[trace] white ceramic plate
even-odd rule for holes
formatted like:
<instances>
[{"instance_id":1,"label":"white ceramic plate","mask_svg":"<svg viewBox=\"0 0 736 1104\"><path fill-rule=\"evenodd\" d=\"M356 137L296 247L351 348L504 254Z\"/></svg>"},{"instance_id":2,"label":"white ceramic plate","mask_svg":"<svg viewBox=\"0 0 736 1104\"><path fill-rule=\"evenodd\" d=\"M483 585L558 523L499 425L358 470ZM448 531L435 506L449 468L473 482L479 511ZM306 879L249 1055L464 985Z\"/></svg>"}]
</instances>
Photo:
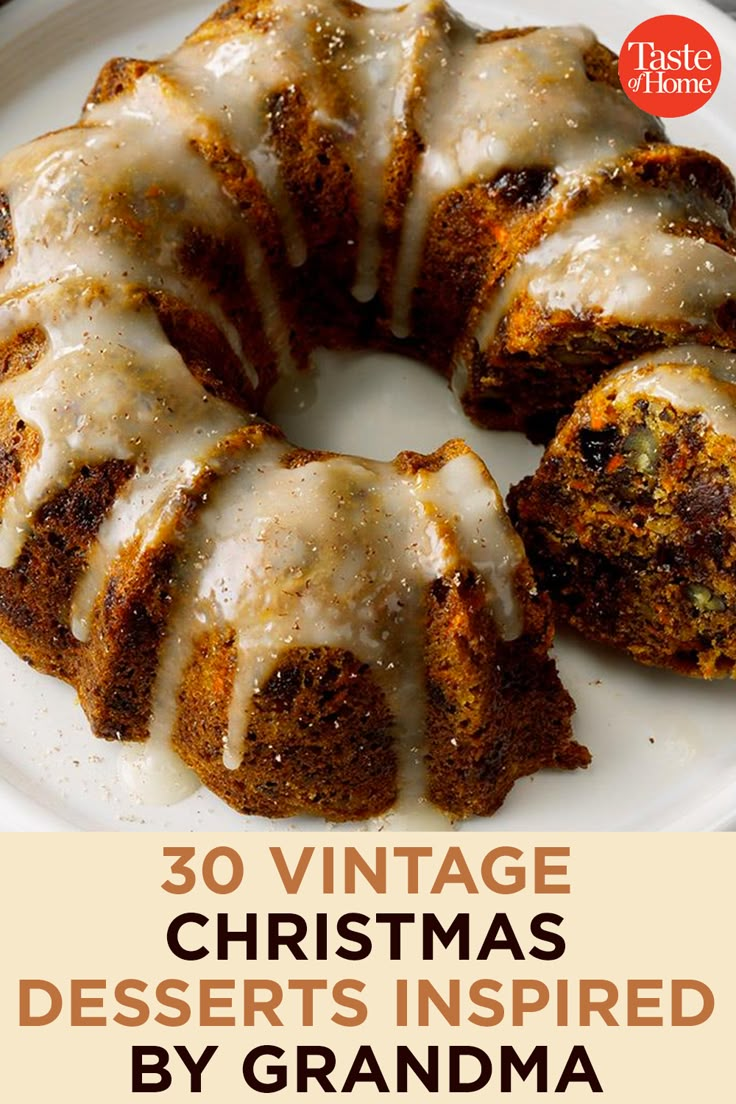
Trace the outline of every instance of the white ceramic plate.
<instances>
[{"instance_id":1,"label":"white ceramic plate","mask_svg":"<svg viewBox=\"0 0 736 1104\"><path fill-rule=\"evenodd\" d=\"M556 647L561 673L577 703L576 734L593 751L594 763L586 773L544 772L518 783L503 809L491 820L470 820L459 830L716 830L736 825L736 683L703 684L639 668L621 657L564 635ZM144 807L117 779L117 747L93 741L72 690L31 670L0 645L0 828L8 830L100 829L265 830L275 827L321 829L322 823L307 820L274 823L236 815L204 791L171 808ZM16 0L0 10L0 151L74 120L101 64L112 55L151 57L174 46L212 8L208 0L130 0L120 5L103 0ZM451 436L464 436L486 460L503 490L534 467L538 451L515 435L492 434L472 428L456 408L443 382L422 368L380 356L323 355L318 399L308 412L283 418L288 432L298 443L388 459L405 447L429 452ZM614 50L638 22L661 11L688 14L705 24L718 42L724 62L720 89L705 109L668 127L674 140L706 147L736 166L736 139L730 126L736 94L736 28L727 17L699 0L628 0L597 4L588 0L558 0L554 7L544 0L455 0L469 17L487 26L557 22L588 22Z\"/></svg>"}]
</instances>

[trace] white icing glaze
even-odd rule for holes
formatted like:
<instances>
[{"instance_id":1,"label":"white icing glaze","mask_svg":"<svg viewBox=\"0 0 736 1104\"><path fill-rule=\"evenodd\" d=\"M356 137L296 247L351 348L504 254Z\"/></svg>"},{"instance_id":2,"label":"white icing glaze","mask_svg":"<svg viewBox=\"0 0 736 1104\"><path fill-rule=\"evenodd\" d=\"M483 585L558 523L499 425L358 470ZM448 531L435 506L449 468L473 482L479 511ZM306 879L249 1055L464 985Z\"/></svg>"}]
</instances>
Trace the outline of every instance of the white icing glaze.
<instances>
[{"instance_id":1,"label":"white icing glaze","mask_svg":"<svg viewBox=\"0 0 736 1104\"><path fill-rule=\"evenodd\" d=\"M475 336L484 349L495 334L500 319L523 292L545 311L566 310L577 316L594 313L634 325L650 325L675 319L701 326L713 320L714 311L736 290L736 258L700 237L679 236L671 231L688 215L680 199L654 189L644 193L619 192L567 219L520 260L483 318Z\"/></svg>"},{"instance_id":2,"label":"white icing glaze","mask_svg":"<svg viewBox=\"0 0 736 1104\"><path fill-rule=\"evenodd\" d=\"M467 563L475 563L488 582L489 598L500 616L499 630L505 638L516 637L523 627L513 589L513 576L520 558L520 543L507 523L488 517L501 509L497 490L482 463L471 453L452 459L437 472L401 473L395 465L338 456L292 468L281 465L289 445L269 440L246 456L228 478L216 484L190 530L181 573L184 581L174 607L163 649L154 696L151 737L168 742L176 717L177 691L197 638L209 625L235 640L237 664L223 761L233 770L240 764L253 701L289 649L321 646L351 651L372 669L387 698L399 730L415 738L422 727L416 714L423 700L423 611L427 584Z\"/></svg>"},{"instance_id":3,"label":"white icing glaze","mask_svg":"<svg viewBox=\"0 0 736 1104\"><path fill-rule=\"evenodd\" d=\"M478 44L475 30L446 11L435 35L429 38L422 68L427 84L415 118L425 146L405 215L395 292L393 330L398 337L409 336L412 291L417 282L428 220L440 197L473 181L494 180L502 171L533 167L550 169L557 175L561 192L569 192L581 178L589 177L631 147L641 144L646 133L658 131L657 121L635 109L623 94L602 83L588 80L582 55L596 40L585 28L544 28L518 38Z\"/></svg>"},{"instance_id":4,"label":"white icing glaze","mask_svg":"<svg viewBox=\"0 0 736 1104\"><path fill-rule=\"evenodd\" d=\"M25 288L71 278L166 291L210 315L252 378L253 372L236 331L212 296L204 296L194 277L184 280L178 258L187 229L201 224L201 211L206 210L210 233L227 237L236 225L235 214L207 167L191 148L190 137L196 133L190 111L163 92L154 79L147 79L114 112L113 105L103 105L95 116L95 124L50 134L14 152L3 161L2 178L14 181L8 189L17 244L13 255L0 274L0 295L18 294ZM155 178L149 166L156 163Z\"/></svg>"},{"instance_id":5,"label":"white icing glaze","mask_svg":"<svg viewBox=\"0 0 736 1104\"><path fill-rule=\"evenodd\" d=\"M152 311L97 294L88 287L59 285L37 293L37 309L43 310L50 347L33 370L0 387L0 398L9 392L20 417L40 433L40 453L5 503L0 520L0 567L14 564L37 508L53 493L62 490L84 464L93 465L112 459L131 461L140 477L122 494L104 524L90 563L91 588L85 581L74 603L75 629L84 638L89 610L102 586L110 561L132 536L155 502L160 507L193 477L202 456L243 422L243 416L229 405L208 397L164 336ZM147 539L152 539L156 526L152 524Z\"/></svg>"},{"instance_id":6,"label":"white icing glaze","mask_svg":"<svg viewBox=\"0 0 736 1104\"><path fill-rule=\"evenodd\" d=\"M306 258L304 235L281 179L270 130L272 119L266 105L274 94L296 87L304 91L313 116L354 168L361 230L357 246L357 269L353 292L360 302L372 299L377 290L386 167L396 134L406 124L406 103L416 78L416 47L438 7L434 0L421 0L391 13L365 10L358 19L333 4L315 3L300 5L271 4L266 28L254 34L247 30L218 44L190 42L164 63L164 71L189 92L203 115L217 121L218 126L253 169L278 214L291 262L298 267Z\"/></svg>"},{"instance_id":7,"label":"white icing glaze","mask_svg":"<svg viewBox=\"0 0 736 1104\"><path fill-rule=\"evenodd\" d=\"M271 96L290 87L304 87L306 81L312 95L317 92L315 62L309 46L309 27L315 16L305 7L275 3L270 6L267 26L264 31L245 31L221 41L188 42L162 63L160 67L189 93L193 109L204 118L213 120L245 160L249 162L278 215L291 263L298 267L306 258L304 236L280 175L279 165L269 140L271 119L268 103Z\"/></svg>"},{"instance_id":8,"label":"white icing glaze","mask_svg":"<svg viewBox=\"0 0 736 1104\"><path fill-rule=\"evenodd\" d=\"M486 474L481 461L475 454L469 452L452 459L436 473L419 472L417 493L427 511L435 514L437 528L444 523L440 548L452 556L444 562L444 574L450 573L458 560L472 566L484 578L498 629L503 639L514 639L522 632L521 611L514 590L514 574L524 559L523 547L506 514L498 489Z\"/></svg>"},{"instance_id":9,"label":"white icing glaze","mask_svg":"<svg viewBox=\"0 0 736 1104\"><path fill-rule=\"evenodd\" d=\"M147 740L144 744L134 743L122 744L119 749L117 768L118 779L122 787L137 801L145 805L170 805L178 803L198 790L201 784L196 774L188 768L170 746L164 743Z\"/></svg>"},{"instance_id":10,"label":"white icing glaze","mask_svg":"<svg viewBox=\"0 0 736 1104\"><path fill-rule=\"evenodd\" d=\"M320 20L321 31L331 39L325 61L340 92L343 111L339 119L320 116L355 166L360 220L356 277L352 293L359 302L368 302L376 295L381 256L380 233L382 225L386 170L394 142L406 128L408 102L416 77L416 54L436 5L430 0L424 0L395 11L391 23L386 22L386 12L366 10L359 20L329 16Z\"/></svg>"},{"instance_id":11,"label":"white icing glaze","mask_svg":"<svg viewBox=\"0 0 736 1104\"><path fill-rule=\"evenodd\" d=\"M124 459L135 471L102 524L72 603L72 630L85 641L111 565L154 542L177 516L181 498L214 464L218 476L195 516L177 567L178 584L154 682L149 744L137 764L167 762L184 674L200 633L215 629L233 637L236 666L224 760L237 769L255 699L290 647L347 648L372 668L402 733L402 773L412 802L423 789L416 738L423 728L422 608L429 583L470 564L482 575L500 635L509 640L522 631L522 615L513 588L522 549L504 515L496 487L476 457L464 452L433 473L341 456L285 468L286 443L270 439L220 463L228 439L249 416L207 395L165 338L155 314L132 296L162 289L205 313L229 342L254 387L260 383L232 319L181 265L184 230L199 227L202 211L211 236L238 242L266 341L283 376L293 370L287 327L258 234L192 145L222 135L249 162L280 223L290 263L296 268L306 260L304 231L285 186L271 134L273 93L299 89L312 114L356 171L354 180L360 223L354 296L367 302L378 289L387 165L395 139L414 127L424 145L406 211L393 300L394 332L406 335L429 219L440 195L476 179L491 180L506 168L546 167L558 174L560 197L657 127L620 94L586 78L582 55L594 40L587 30L542 30L517 39L487 43L438 0L420 0L397 11L354 14L325 0L293 5L274 0L261 30L244 29L223 40L194 38L139 79L131 91L87 112L84 126L41 139L2 161L0 185L9 197L17 248L0 270L0 341L26 325L42 324L49 347L31 371L0 386L42 441L39 454L3 507L0 529L0 566L14 564L38 506L65 486L82 465ZM538 295L590 303L598 294L590 281L575 292L566 277L568 255L585 256L586 227L579 221L529 254L519 278ZM711 247L676 244L672 270L711 262ZM702 310L711 310L719 282L731 277L730 257L704 285ZM640 208L641 233L661 248L660 213ZM611 279L630 257L624 250ZM545 265L558 275L553 290Z\"/></svg>"},{"instance_id":12,"label":"white icing glaze","mask_svg":"<svg viewBox=\"0 0 736 1104\"><path fill-rule=\"evenodd\" d=\"M605 388L611 384L615 387L614 406L627 406L637 398L659 399L672 405L676 411L700 413L716 432L736 438L736 355L721 350L692 346L683 346L661 351L633 362L616 371L600 385Z\"/></svg>"},{"instance_id":13,"label":"white icing glaze","mask_svg":"<svg viewBox=\"0 0 736 1104\"><path fill-rule=\"evenodd\" d=\"M631 361L626 362L610 373L603 383L627 373L633 368L661 365L692 365L705 367L715 376L727 382L736 384L736 353L715 347L692 343L662 348L645 354Z\"/></svg>"}]
</instances>

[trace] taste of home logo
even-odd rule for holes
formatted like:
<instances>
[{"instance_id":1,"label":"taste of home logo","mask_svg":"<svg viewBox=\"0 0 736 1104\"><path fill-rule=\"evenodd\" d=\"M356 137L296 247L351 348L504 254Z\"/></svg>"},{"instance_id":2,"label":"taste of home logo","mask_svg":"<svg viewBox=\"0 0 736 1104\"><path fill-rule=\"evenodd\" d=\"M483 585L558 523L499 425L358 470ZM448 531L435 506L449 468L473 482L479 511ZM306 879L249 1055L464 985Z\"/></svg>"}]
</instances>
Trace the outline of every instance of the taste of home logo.
<instances>
[{"instance_id":1,"label":"taste of home logo","mask_svg":"<svg viewBox=\"0 0 736 1104\"><path fill-rule=\"evenodd\" d=\"M718 84L721 72L720 52L711 34L700 23L682 16L664 15L649 19L638 25L626 38L619 57L619 74L622 86L627 95L636 105L650 113L665 118L679 117L696 111L710 99Z\"/></svg>"}]
</instances>

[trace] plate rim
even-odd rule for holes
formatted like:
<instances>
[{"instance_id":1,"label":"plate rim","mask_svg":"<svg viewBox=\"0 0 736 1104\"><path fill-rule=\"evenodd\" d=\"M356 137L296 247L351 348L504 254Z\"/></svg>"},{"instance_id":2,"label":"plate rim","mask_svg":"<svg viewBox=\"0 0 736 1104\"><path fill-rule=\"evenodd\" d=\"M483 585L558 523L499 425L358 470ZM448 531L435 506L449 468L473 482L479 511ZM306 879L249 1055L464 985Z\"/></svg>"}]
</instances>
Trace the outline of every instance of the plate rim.
<instances>
[{"instance_id":1,"label":"plate rim","mask_svg":"<svg viewBox=\"0 0 736 1104\"><path fill-rule=\"evenodd\" d=\"M8 778L0 777L0 831L85 831L84 827L67 819L18 787ZM716 37L722 54L736 59L736 24L731 17L705 0L645 0L635 4L630 0L618 0L613 7L623 12L636 8L640 20L650 15L663 12L685 14L707 24ZM47 18L71 9L94 9L98 15L104 10L99 0L33 0L32 4L9 1L0 7L0 41L6 50L19 36L43 23ZM670 823L648 829L634 829L634 831L736 831L736 787L731 783L718 790L707 802L700 817L691 809L681 817L670 818ZM210 4L195 0L181 6L176 0L134 0L134 8L151 12L151 17L171 15L185 7L208 9L215 7L215 0ZM126 831L124 823L105 830ZM586 827L578 830L587 832L610 830ZM455 7L464 8L462 0L455 0ZM372 6L392 7L390 2ZM560 22L558 8L553 22ZM208 830L193 826L192 831ZM505 832L513 829L492 829ZM159 831L155 826L147 831Z\"/></svg>"}]
</instances>

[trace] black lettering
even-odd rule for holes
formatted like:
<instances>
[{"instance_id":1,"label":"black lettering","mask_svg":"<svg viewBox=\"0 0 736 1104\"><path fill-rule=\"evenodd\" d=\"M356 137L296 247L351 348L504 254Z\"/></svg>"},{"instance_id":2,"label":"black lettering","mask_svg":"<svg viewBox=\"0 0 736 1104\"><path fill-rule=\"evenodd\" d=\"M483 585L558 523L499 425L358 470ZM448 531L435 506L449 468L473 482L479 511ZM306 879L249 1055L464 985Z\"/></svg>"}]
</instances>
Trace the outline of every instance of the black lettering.
<instances>
[{"instance_id":1,"label":"black lettering","mask_svg":"<svg viewBox=\"0 0 736 1104\"><path fill-rule=\"evenodd\" d=\"M455 938L459 940L458 959L466 962L470 956L470 918L468 913L457 914L448 927L444 928L439 918L433 914L424 914L423 919L422 944L422 956L424 960L432 960L434 956L433 940L437 939L446 950Z\"/></svg>"},{"instance_id":2,"label":"black lettering","mask_svg":"<svg viewBox=\"0 0 736 1104\"><path fill-rule=\"evenodd\" d=\"M174 1049L190 1075L190 1093L198 1093L202 1091L201 1085L202 1073L218 1049L216 1045L208 1045L198 1060L194 1059L186 1046L176 1045Z\"/></svg>"},{"instance_id":3,"label":"black lettering","mask_svg":"<svg viewBox=\"0 0 736 1104\"><path fill-rule=\"evenodd\" d=\"M246 1054L242 1067L243 1078L248 1087L258 1092L271 1093L280 1091L287 1086L287 1071L285 1065L269 1065L265 1068L270 1080L265 1081L257 1076L255 1066L260 1058L268 1056L281 1059L285 1053L281 1048L267 1045L263 1045L253 1049Z\"/></svg>"},{"instance_id":4,"label":"black lettering","mask_svg":"<svg viewBox=\"0 0 736 1104\"><path fill-rule=\"evenodd\" d=\"M496 913L490 925L481 948L477 956L479 960L486 960L493 950L510 950L515 960L523 960L525 956L515 934L507 913Z\"/></svg>"},{"instance_id":5,"label":"black lettering","mask_svg":"<svg viewBox=\"0 0 736 1104\"><path fill-rule=\"evenodd\" d=\"M490 1080L493 1072L490 1056L484 1051L472 1046L449 1046L449 1065L448 1088L450 1092L473 1092L485 1087ZM461 1062L462 1058L474 1058L477 1062L480 1070L474 1080L462 1080Z\"/></svg>"},{"instance_id":6,"label":"black lettering","mask_svg":"<svg viewBox=\"0 0 736 1104\"><path fill-rule=\"evenodd\" d=\"M522 1060L513 1047L502 1045L500 1049L500 1059L501 1069L500 1080L500 1092L512 1092L511 1076L512 1071L517 1073L523 1082L529 1077L535 1068L537 1073L536 1092L547 1092L548 1084L548 1075L547 1046L538 1046L533 1049L526 1062Z\"/></svg>"},{"instance_id":7,"label":"black lettering","mask_svg":"<svg viewBox=\"0 0 736 1104\"><path fill-rule=\"evenodd\" d=\"M325 961L329 956L328 933L328 914L319 912L316 916L316 944L315 959L318 961Z\"/></svg>"},{"instance_id":8,"label":"black lettering","mask_svg":"<svg viewBox=\"0 0 736 1104\"><path fill-rule=\"evenodd\" d=\"M379 1092L386 1093L390 1091L372 1047L364 1045L359 1047L349 1070L341 1091L345 1093L352 1092L355 1085L359 1083L368 1083L374 1085Z\"/></svg>"},{"instance_id":9,"label":"black lettering","mask_svg":"<svg viewBox=\"0 0 736 1104\"><path fill-rule=\"evenodd\" d=\"M530 955L538 959L550 961L560 959L566 950L565 938L558 932L547 930L546 925L561 925L564 918L558 914L550 913L540 913L533 917L530 926L531 933L535 938L551 945L551 950L543 950L536 946L529 951Z\"/></svg>"},{"instance_id":10,"label":"black lettering","mask_svg":"<svg viewBox=\"0 0 736 1104\"><path fill-rule=\"evenodd\" d=\"M366 926L369 922L369 917L364 914L356 913L346 913L339 916L336 923L336 930L339 937L357 945L357 950L351 950L341 946L335 951L336 955L344 959L354 961L365 960L372 952L372 942L369 936L364 932L354 930L353 925Z\"/></svg>"},{"instance_id":11,"label":"black lettering","mask_svg":"<svg viewBox=\"0 0 736 1104\"><path fill-rule=\"evenodd\" d=\"M334 1053L330 1048L319 1046L297 1046L297 1093L309 1092L309 1080L315 1080L323 1092L333 1092L337 1091L328 1076L335 1070L336 1059ZM310 1060L313 1056L322 1060L320 1065L311 1065Z\"/></svg>"},{"instance_id":12,"label":"black lettering","mask_svg":"<svg viewBox=\"0 0 736 1104\"><path fill-rule=\"evenodd\" d=\"M167 929L167 944L171 952L179 958L186 961L194 961L202 959L208 955L209 951L205 946L201 946L195 950L188 950L182 946L179 938L182 928L189 924L194 924L204 928L209 921L207 917L199 913L187 912L179 915L172 920Z\"/></svg>"},{"instance_id":13,"label":"black lettering","mask_svg":"<svg viewBox=\"0 0 736 1104\"><path fill-rule=\"evenodd\" d=\"M276 960L280 958L280 949L284 947L290 951L294 959L306 961L308 956L301 946L301 942L306 938L308 931L308 925L306 920L302 915L291 913L268 914L268 960ZM289 931L282 931L282 925L291 925L293 930Z\"/></svg>"},{"instance_id":14,"label":"black lettering","mask_svg":"<svg viewBox=\"0 0 736 1104\"><path fill-rule=\"evenodd\" d=\"M162 1092L168 1090L172 1082L172 1077L167 1067L169 1058L167 1049L162 1047L132 1046L132 1077L131 1088L133 1093L152 1092ZM151 1082L145 1078L156 1077L157 1081Z\"/></svg>"},{"instance_id":15,"label":"black lettering","mask_svg":"<svg viewBox=\"0 0 736 1104\"><path fill-rule=\"evenodd\" d=\"M598 1093L603 1091L602 1087L593 1067L586 1050L584 1046L574 1046L571 1051L555 1090L556 1093L565 1092L569 1084L574 1082L587 1083L592 1091ZM575 1067L580 1062L581 1069L577 1072Z\"/></svg>"},{"instance_id":16,"label":"black lettering","mask_svg":"<svg viewBox=\"0 0 736 1104\"><path fill-rule=\"evenodd\" d=\"M375 918L377 923L386 924L389 926L390 934L390 960L399 960L401 957L401 948L402 924L414 923L415 919L415 914L389 913L379 913Z\"/></svg>"},{"instance_id":17,"label":"black lettering","mask_svg":"<svg viewBox=\"0 0 736 1104\"><path fill-rule=\"evenodd\" d=\"M257 954L258 916L254 913L247 913L245 919L246 926L241 930L231 930L229 926L229 917L227 913L217 913L217 959L226 962L229 958L229 943L241 942L245 944L245 960L256 960Z\"/></svg>"},{"instance_id":18,"label":"black lettering","mask_svg":"<svg viewBox=\"0 0 736 1104\"><path fill-rule=\"evenodd\" d=\"M439 1092L439 1047L430 1045L427 1049L427 1059L426 1066L421 1065L418 1058L407 1046L399 1045L397 1049L397 1093L408 1093L408 1079L407 1074L409 1070L416 1076L426 1090L430 1092Z\"/></svg>"}]
</instances>

